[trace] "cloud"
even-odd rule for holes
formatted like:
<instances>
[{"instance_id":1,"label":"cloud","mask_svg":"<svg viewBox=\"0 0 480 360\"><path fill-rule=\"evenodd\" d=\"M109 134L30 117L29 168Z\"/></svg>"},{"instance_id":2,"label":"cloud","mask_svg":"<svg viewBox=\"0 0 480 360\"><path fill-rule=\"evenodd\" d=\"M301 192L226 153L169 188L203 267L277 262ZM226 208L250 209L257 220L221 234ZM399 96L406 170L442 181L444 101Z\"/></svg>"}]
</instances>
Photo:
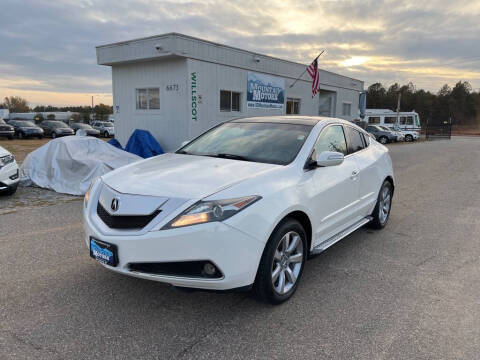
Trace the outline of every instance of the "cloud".
<instances>
[{"instance_id":1,"label":"cloud","mask_svg":"<svg viewBox=\"0 0 480 360\"><path fill-rule=\"evenodd\" d=\"M444 83L452 84L459 80L469 80L474 88L480 87L480 49L477 42L480 37L480 4L474 1L462 0L455 1L435 0L420 4L413 0L396 1L378 0L374 1L272 0L267 3L252 0L234 1L210 0L196 1L172 0L162 1L144 0L138 1L106 0L24 0L3 0L2 5L2 26L0 30L0 41L3 50L0 54L0 96L19 94L31 94L31 102L52 103L67 101L88 103L89 95L94 93L107 94L111 92L111 73L108 67L96 65L95 46L108 43L174 31L307 64L322 48L327 50L320 60L320 67L364 80L366 85L379 81L388 85L393 82L406 83L411 81L419 87L435 91Z\"/></svg>"}]
</instances>

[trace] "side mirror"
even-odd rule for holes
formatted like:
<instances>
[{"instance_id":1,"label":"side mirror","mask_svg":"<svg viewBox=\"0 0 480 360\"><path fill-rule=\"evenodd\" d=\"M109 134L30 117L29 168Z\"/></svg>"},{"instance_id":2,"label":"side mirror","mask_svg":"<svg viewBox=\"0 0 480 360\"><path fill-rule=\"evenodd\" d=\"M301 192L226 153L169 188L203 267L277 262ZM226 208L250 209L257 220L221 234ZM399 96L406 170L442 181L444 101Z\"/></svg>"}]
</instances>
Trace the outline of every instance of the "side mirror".
<instances>
[{"instance_id":1,"label":"side mirror","mask_svg":"<svg viewBox=\"0 0 480 360\"><path fill-rule=\"evenodd\" d=\"M317 156L316 163L317 167L321 167L336 166L341 164L344 160L344 154L340 153L341 152L324 151Z\"/></svg>"}]
</instances>

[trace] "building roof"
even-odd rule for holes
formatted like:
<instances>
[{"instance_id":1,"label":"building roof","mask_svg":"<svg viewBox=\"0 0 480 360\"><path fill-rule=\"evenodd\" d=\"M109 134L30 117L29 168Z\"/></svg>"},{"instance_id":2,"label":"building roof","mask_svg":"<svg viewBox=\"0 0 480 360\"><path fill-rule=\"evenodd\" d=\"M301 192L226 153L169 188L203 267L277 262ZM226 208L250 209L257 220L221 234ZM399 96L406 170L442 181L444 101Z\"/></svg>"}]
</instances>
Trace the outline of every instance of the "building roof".
<instances>
[{"instance_id":1,"label":"building roof","mask_svg":"<svg viewBox=\"0 0 480 360\"><path fill-rule=\"evenodd\" d=\"M222 44L177 33L167 33L165 34L96 46L98 64L111 66L146 61L177 58L187 58L224 65L296 79L304 71L307 65ZM363 91L363 81L320 69L320 84L346 88L359 91ZM311 81L307 73L300 80Z\"/></svg>"}]
</instances>

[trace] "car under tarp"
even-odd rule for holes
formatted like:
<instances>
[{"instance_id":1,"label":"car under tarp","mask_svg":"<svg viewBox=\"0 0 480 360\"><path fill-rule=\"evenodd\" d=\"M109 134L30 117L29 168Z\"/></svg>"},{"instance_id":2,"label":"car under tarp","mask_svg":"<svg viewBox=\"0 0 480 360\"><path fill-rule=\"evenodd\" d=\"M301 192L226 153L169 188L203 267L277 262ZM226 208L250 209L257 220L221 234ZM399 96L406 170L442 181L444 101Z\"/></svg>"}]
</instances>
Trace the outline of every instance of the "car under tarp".
<instances>
[{"instance_id":1,"label":"car under tarp","mask_svg":"<svg viewBox=\"0 0 480 360\"><path fill-rule=\"evenodd\" d=\"M84 195L87 190L92 179L105 174L115 169L142 159L138 156L116 148L104 141L94 137L78 136L69 136L61 138L54 139L27 155L21 166L21 186L37 186L50 189L60 193L75 195Z\"/></svg>"},{"instance_id":2,"label":"car under tarp","mask_svg":"<svg viewBox=\"0 0 480 360\"><path fill-rule=\"evenodd\" d=\"M116 139L112 139L108 142L117 148L122 149L130 153L135 154L143 158L147 158L163 154L164 152L162 147L154 137L149 131L140 129L136 129L132 134L129 139L124 149L122 147L120 143Z\"/></svg>"}]
</instances>

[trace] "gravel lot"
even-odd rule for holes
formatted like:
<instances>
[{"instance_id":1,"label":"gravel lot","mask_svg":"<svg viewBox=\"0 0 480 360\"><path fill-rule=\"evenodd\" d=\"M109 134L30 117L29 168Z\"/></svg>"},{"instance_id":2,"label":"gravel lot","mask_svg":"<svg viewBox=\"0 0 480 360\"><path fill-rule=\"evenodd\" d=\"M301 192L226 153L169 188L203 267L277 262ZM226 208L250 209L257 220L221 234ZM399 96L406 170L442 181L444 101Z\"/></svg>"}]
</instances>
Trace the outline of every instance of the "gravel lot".
<instances>
[{"instance_id":1,"label":"gravel lot","mask_svg":"<svg viewBox=\"0 0 480 360\"><path fill-rule=\"evenodd\" d=\"M6 207L7 200L0 198L0 359L155 359L184 358L207 359L219 358L240 359L353 359L478 359L480 346L480 138L455 138L450 141L423 142L391 147L397 182L390 222L384 231L361 229L307 263L302 283L292 300L276 307L257 302L247 294L188 293L175 290L163 284L126 277L106 270L89 258L82 235L81 214L82 201L76 198L55 202ZM23 189L18 196L32 189Z\"/></svg>"}]
</instances>

